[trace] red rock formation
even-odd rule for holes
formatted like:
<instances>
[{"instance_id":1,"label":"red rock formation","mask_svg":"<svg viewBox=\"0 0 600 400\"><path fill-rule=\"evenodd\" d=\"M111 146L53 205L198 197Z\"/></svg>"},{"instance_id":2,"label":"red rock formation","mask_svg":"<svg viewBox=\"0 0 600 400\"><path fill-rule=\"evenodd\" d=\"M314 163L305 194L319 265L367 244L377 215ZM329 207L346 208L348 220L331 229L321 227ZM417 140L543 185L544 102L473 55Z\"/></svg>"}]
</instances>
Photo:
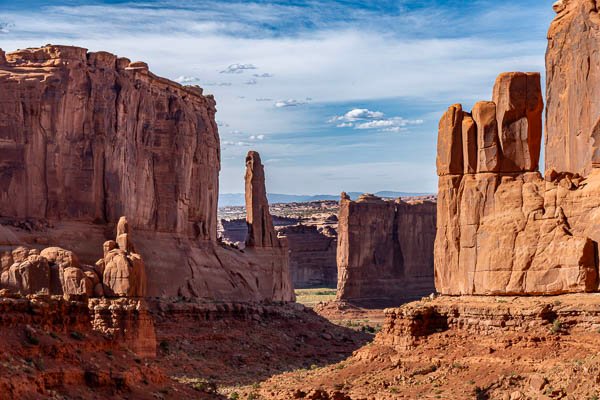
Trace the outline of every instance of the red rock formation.
<instances>
[{"instance_id":1,"label":"red rock formation","mask_svg":"<svg viewBox=\"0 0 600 400\"><path fill-rule=\"evenodd\" d=\"M309 288L334 287L337 283L337 268L336 259L337 239L336 235L329 235L326 230L317 228L317 226L309 226L301 224L277 229L278 234L288 242L290 253L290 271L294 288Z\"/></svg>"},{"instance_id":2,"label":"red rock formation","mask_svg":"<svg viewBox=\"0 0 600 400\"><path fill-rule=\"evenodd\" d=\"M300 224L298 219L292 218L283 218L274 216L272 221L279 238L285 240L289 248L289 266L293 288L335 287L337 283L337 266L336 261L337 233L331 221L319 219L303 220ZM226 220L220 220L219 233L220 237L224 242L242 249L245 248L245 240L248 234L248 225L245 219ZM337 218L334 214L335 219L333 223L337 228ZM307 225L313 222L317 225Z\"/></svg>"},{"instance_id":3,"label":"red rock formation","mask_svg":"<svg viewBox=\"0 0 600 400\"><path fill-rule=\"evenodd\" d=\"M132 242L127 219L125 217L121 217L118 223L116 241L109 241L104 243L104 257L96 263L96 270L102 271L103 293L108 296L127 297L142 297L146 295L146 286L147 282L145 265L140 255L136 253Z\"/></svg>"},{"instance_id":4,"label":"red rock formation","mask_svg":"<svg viewBox=\"0 0 600 400\"><path fill-rule=\"evenodd\" d=\"M438 172L445 175L450 174L460 174L463 170L462 124L463 116L462 105L456 104L449 107L447 111L440 120L439 127L438 143L437 166Z\"/></svg>"},{"instance_id":5,"label":"red rock formation","mask_svg":"<svg viewBox=\"0 0 600 400\"><path fill-rule=\"evenodd\" d=\"M433 247L435 235L435 202L418 202L410 204L399 201L386 201L372 195L363 195L356 201L351 201L346 194L342 193L339 217L337 258L338 272L338 288L337 299L367 305L392 305L427 295L433 292ZM453 162L443 162L445 171ZM455 166L462 171L462 164ZM462 145L459 141L460 148L462 154Z\"/></svg>"},{"instance_id":6,"label":"red rock formation","mask_svg":"<svg viewBox=\"0 0 600 400\"><path fill-rule=\"evenodd\" d=\"M293 299L286 255L282 249L243 252L222 246L216 241L218 181L220 162L219 138L215 121L215 103L212 96L203 96L201 88L183 86L151 74L145 63L130 61L105 52L88 53L82 48L49 45L43 48L22 50L6 54L6 62L0 62L0 212L3 218L0 230L0 244L12 248L19 244L40 249L50 244L70 250L78 255L83 263L90 264L104 255L98 244L110 239L118 218L125 213L136 232L136 252L146 259L147 295L194 296L223 300L255 301ZM116 241L122 250L131 252L128 238L119 236ZM115 248L111 242L108 252Z\"/></svg>"},{"instance_id":7,"label":"red rock formation","mask_svg":"<svg viewBox=\"0 0 600 400\"><path fill-rule=\"evenodd\" d=\"M249 151L246 160L245 188L246 210L246 219L248 227L248 235L246 239L246 247L281 247L282 245L277 237L274 229L271 215L269 209L265 185L265 181L264 168L261 162L260 155L254 151Z\"/></svg>"},{"instance_id":8,"label":"red rock formation","mask_svg":"<svg viewBox=\"0 0 600 400\"><path fill-rule=\"evenodd\" d=\"M0 113L2 120L0 153L3 159L0 187L0 212L3 216L105 222L115 221L123 214L128 215L133 228L191 234L204 239L216 239L216 216L219 162L219 138L214 120L215 102L211 96L203 96L201 89L182 86L151 74L144 63L134 63L105 52L88 53L82 48L62 46L47 46L42 48L21 50L6 54L7 62L0 67Z\"/></svg>"},{"instance_id":9,"label":"red rock formation","mask_svg":"<svg viewBox=\"0 0 600 400\"><path fill-rule=\"evenodd\" d=\"M600 102L597 94L600 89L600 71L596 67L600 62L600 17L597 3L593 0L562 0L555 3L554 8L557 14L549 29L546 59L547 80L546 95L547 106L545 164L547 170L554 169L561 172L566 171L587 176L594 166L600 165Z\"/></svg>"},{"instance_id":10,"label":"red rock formation","mask_svg":"<svg viewBox=\"0 0 600 400\"><path fill-rule=\"evenodd\" d=\"M494 89L494 102L477 103L473 112L478 134L479 162L476 174L449 174L446 168L439 169L438 222L435 250L436 290L445 294L555 294L596 290L598 286L597 243L600 237L589 224L595 217L594 208L600 204L595 198L596 183L589 180L583 185L580 178L567 174L550 173L546 182L537 171L541 135L541 93L538 74L509 73L500 75ZM440 154L448 154L448 147L441 147ZM447 136L447 131L441 128L439 136ZM494 113L497 121L497 132L494 126Z\"/></svg>"},{"instance_id":11,"label":"red rock formation","mask_svg":"<svg viewBox=\"0 0 600 400\"><path fill-rule=\"evenodd\" d=\"M518 72L500 74L497 79L493 91L493 101L496 105L496 115L498 123L499 138L503 156L503 162L501 170L505 172L536 171L538 170L542 131L542 120L543 102L542 98L539 73L523 73Z\"/></svg>"}]
</instances>

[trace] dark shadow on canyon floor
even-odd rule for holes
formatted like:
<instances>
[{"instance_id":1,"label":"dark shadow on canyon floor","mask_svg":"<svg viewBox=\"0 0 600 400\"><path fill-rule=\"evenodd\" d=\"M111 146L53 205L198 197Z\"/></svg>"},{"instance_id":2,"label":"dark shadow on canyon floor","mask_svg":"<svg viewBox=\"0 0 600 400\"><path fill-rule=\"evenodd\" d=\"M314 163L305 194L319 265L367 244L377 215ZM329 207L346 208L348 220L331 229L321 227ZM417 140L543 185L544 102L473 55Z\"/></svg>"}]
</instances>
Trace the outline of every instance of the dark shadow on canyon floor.
<instances>
[{"instance_id":1,"label":"dark shadow on canyon floor","mask_svg":"<svg viewBox=\"0 0 600 400\"><path fill-rule=\"evenodd\" d=\"M203 379L220 385L243 385L262 381L274 375L287 371L316 368L336 363L347 358L356 350L372 340L373 335L333 324L310 309L298 304L200 303L194 300L181 300L177 302L150 301L151 312L154 316L158 348L157 363L172 377L196 379Z\"/></svg>"}]
</instances>

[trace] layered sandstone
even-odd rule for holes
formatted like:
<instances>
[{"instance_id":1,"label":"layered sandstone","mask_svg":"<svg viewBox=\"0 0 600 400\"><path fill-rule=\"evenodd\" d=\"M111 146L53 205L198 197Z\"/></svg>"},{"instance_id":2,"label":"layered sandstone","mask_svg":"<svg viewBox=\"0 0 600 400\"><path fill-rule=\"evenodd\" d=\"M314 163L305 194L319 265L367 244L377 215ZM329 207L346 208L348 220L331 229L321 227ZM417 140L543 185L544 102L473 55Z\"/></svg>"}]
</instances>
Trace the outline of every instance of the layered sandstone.
<instances>
[{"instance_id":1,"label":"layered sandstone","mask_svg":"<svg viewBox=\"0 0 600 400\"><path fill-rule=\"evenodd\" d=\"M362 195L357 201L353 201L343 192L340 205L337 255L338 275L338 300L370 305L396 304L427 295L434 291L433 282L433 248L435 236L436 219L435 202L416 202L412 204L399 201L387 201L372 195ZM442 159L442 163L447 168L452 169L456 167L453 158ZM455 121L454 116L450 116L448 126L452 127ZM446 142L452 145L453 140Z\"/></svg>"},{"instance_id":2,"label":"layered sandstone","mask_svg":"<svg viewBox=\"0 0 600 400\"><path fill-rule=\"evenodd\" d=\"M549 28L546 58L547 84L546 91L547 104L545 169L554 169L560 172L571 172L586 176L600 164L600 104L597 93L600 89L600 72L597 67L600 62L600 16L597 3L593 0L560 0L553 5L557 15Z\"/></svg>"},{"instance_id":3,"label":"layered sandstone","mask_svg":"<svg viewBox=\"0 0 600 400\"><path fill-rule=\"evenodd\" d=\"M593 175L586 181L574 174L559 174L549 169L545 181L537 171L541 141L541 92L538 73L505 73L498 77L493 93L494 102L477 102L472 113L477 132L478 165L474 174L465 167L460 174L445 168L439 169L438 226L435 249L436 288L442 294L555 294L596 290L598 286L597 259L597 234L593 232L595 209L600 203L595 199L597 187ZM456 151L449 151L446 141L440 141L439 157L444 158L451 153L450 163L470 158L459 152L469 146L456 146ZM457 105L450 107L440 122L440 137L458 137L454 127L447 124L448 116L456 113Z\"/></svg>"},{"instance_id":4,"label":"layered sandstone","mask_svg":"<svg viewBox=\"0 0 600 400\"><path fill-rule=\"evenodd\" d=\"M135 63L105 52L88 53L84 48L50 45L42 48L21 50L6 54L6 63L0 65L0 151L3 160L0 187L0 214L6 217L49 219L66 219L90 222L112 222L126 213L133 227L139 229L191 234L202 239L216 239L216 214L220 160L218 135L214 117L216 111L214 99L195 87L185 87L153 75L144 63Z\"/></svg>"},{"instance_id":5,"label":"layered sandstone","mask_svg":"<svg viewBox=\"0 0 600 400\"><path fill-rule=\"evenodd\" d=\"M99 244L111 239L119 216L126 214L136 234L136 252L124 248L120 250L143 255L146 262L147 286L146 294L150 296L193 296L224 300L233 299L251 301L292 299L286 254L279 248L243 252L222 246L217 241L217 206L220 157L219 137L215 120L215 103L212 96L204 96L200 88L181 85L153 75L145 63L135 62L105 52L89 53L83 48L50 45L8 53L0 64L0 209L0 248L9 251L20 245L41 250L48 245L59 246L77 254L83 264L92 264L105 255Z\"/></svg>"}]
</instances>

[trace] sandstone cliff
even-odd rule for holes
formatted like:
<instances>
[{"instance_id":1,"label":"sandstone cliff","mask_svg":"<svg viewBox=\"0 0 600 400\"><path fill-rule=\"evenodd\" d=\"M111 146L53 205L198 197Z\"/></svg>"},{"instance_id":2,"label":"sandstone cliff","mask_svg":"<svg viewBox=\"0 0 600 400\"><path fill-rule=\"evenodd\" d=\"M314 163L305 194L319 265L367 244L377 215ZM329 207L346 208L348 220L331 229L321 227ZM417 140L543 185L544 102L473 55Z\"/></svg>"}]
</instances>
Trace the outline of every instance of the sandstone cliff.
<instances>
[{"instance_id":1,"label":"sandstone cliff","mask_svg":"<svg viewBox=\"0 0 600 400\"><path fill-rule=\"evenodd\" d=\"M337 267L336 260L337 238L334 231L330 235L326 229L320 229L316 226L309 226L300 224L277 229L278 234L288 242L290 250L290 270L292 278L292 282L295 288L335 287L337 283Z\"/></svg>"},{"instance_id":2,"label":"sandstone cliff","mask_svg":"<svg viewBox=\"0 0 600 400\"><path fill-rule=\"evenodd\" d=\"M50 244L74 251L84 263L92 264L104 255L100 244L112 238L117 219L125 213L136 232L136 252L145 258L149 296L193 296L224 300L292 300L286 254L279 250L248 251L244 252L219 245L216 240L217 220L218 176L220 165L219 137L214 117L216 111L213 96L203 96L201 88L184 86L153 75L145 63L130 61L105 52L89 53L83 48L50 45L4 54L0 63L0 216L0 248L10 250L19 245L40 249Z\"/></svg>"},{"instance_id":3,"label":"sandstone cliff","mask_svg":"<svg viewBox=\"0 0 600 400\"><path fill-rule=\"evenodd\" d=\"M546 56L547 84L546 90L547 106L546 133L546 150L545 157L546 169L577 173L587 177L592 168L600 165L600 104L597 93L600 88L600 71L597 67L600 62L600 17L597 2L593 0L560 0L553 5L557 15L550 27L548 34L548 46Z\"/></svg>"},{"instance_id":4,"label":"sandstone cliff","mask_svg":"<svg viewBox=\"0 0 600 400\"><path fill-rule=\"evenodd\" d=\"M429 202L418 202L411 204L400 201L386 201L372 195L362 195L356 202L352 200L343 192L340 205L337 255L338 275L338 288L337 299L368 305L391 305L428 295L434 291L433 282L433 248L436 222L435 203Z\"/></svg>"},{"instance_id":5,"label":"sandstone cliff","mask_svg":"<svg viewBox=\"0 0 600 400\"><path fill-rule=\"evenodd\" d=\"M438 200L438 223L435 250L435 274L437 291L446 294L555 294L596 290L598 286L597 259L597 242L600 238L593 223L599 202L595 200L599 174L592 174L586 182L576 174L560 174L548 169L545 181L537 171L541 138L541 91L538 74L507 73L499 76L493 91L493 102L477 102L471 114L465 113L459 105L452 105L440 121L438 156L439 189ZM465 140L474 140L475 146L464 145ZM477 160L476 167L469 164L469 160Z\"/></svg>"}]
</instances>

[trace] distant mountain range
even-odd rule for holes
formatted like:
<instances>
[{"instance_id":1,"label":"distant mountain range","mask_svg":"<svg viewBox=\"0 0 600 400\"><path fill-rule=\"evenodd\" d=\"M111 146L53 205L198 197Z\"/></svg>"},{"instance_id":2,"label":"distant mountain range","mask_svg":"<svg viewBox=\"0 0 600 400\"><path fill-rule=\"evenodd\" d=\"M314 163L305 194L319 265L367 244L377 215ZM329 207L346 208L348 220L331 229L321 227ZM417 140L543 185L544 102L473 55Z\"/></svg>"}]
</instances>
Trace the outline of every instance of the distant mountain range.
<instances>
[{"instance_id":1,"label":"distant mountain range","mask_svg":"<svg viewBox=\"0 0 600 400\"><path fill-rule=\"evenodd\" d=\"M269 193L267 196L270 204L281 203L307 202L325 200L339 200L340 195L329 195L325 194L321 195L295 195L285 194ZM225 193L219 195L219 207L236 206L245 206L245 197L243 193ZM431 193L413 193L405 192L381 191L374 194L380 197L386 197L390 198L405 197L429 195ZM363 193L359 192L349 192L348 195L353 199L355 199Z\"/></svg>"}]
</instances>

